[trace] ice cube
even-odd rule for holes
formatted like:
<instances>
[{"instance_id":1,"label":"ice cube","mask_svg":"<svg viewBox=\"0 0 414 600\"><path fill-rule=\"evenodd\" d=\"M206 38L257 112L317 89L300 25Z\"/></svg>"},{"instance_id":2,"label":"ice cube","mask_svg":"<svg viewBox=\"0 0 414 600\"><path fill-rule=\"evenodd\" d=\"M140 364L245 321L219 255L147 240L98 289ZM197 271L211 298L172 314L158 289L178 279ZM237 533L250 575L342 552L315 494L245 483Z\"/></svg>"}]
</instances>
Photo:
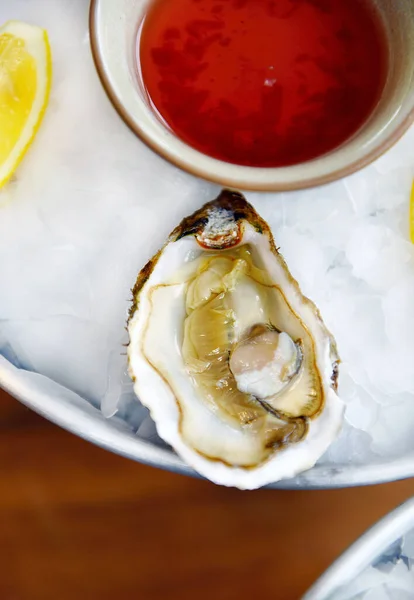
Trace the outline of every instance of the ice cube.
<instances>
[{"instance_id":1,"label":"ice cube","mask_svg":"<svg viewBox=\"0 0 414 600\"><path fill-rule=\"evenodd\" d=\"M128 391L125 389L121 395L118 404L118 408L117 417L122 419L127 422L134 432L137 432L145 420L149 417L149 410L141 404L135 395L132 389ZM154 442L159 441L154 438Z\"/></svg>"},{"instance_id":2,"label":"ice cube","mask_svg":"<svg viewBox=\"0 0 414 600\"><path fill-rule=\"evenodd\" d=\"M141 438L151 442L161 447L167 447L167 445L158 435L155 424L152 420L149 414L142 422L140 426L137 431L137 435Z\"/></svg>"},{"instance_id":3,"label":"ice cube","mask_svg":"<svg viewBox=\"0 0 414 600\"><path fill-rule=\"evenodd\" d=\"M391 573L394 569L401 557L402 549L402 539L400 538L390 545L373 564L374 567L384 573Z\"/></svg>"},{"instance_id":4,"label":"ice cube","mask_svg":"<svg viewBox=\"0 0 414 600\"><path fill-rule=\"evenodd\" d=\"M318 287L318 285L326 274L328 267L328 263L327 258L317 240L313 239L306 235L300 234L290 228L285 227L278 232L278 245L282 254L288 263L293 276L300 280L302 291L306 294Z\"/></svg>"},{"instance_id":5,"label":"ice cube","mask_svg":"<svg viewBox=\"0 0 414 600\"><path fill-rule=\"evenodd\" d=\"M372 166L348 177L343 180L343 185L345 188L356 216L360 218L375 214L377 207L374 184L376 176L375 170Z\"/></svg>"},{"instance_id":6,"label":"ice cube","mask_svg":"<svg viewBox=\"0 0 414 600\"><path fill-rule=\"evenodd\" d=\"M354 276L363 280L376 291L385 292L392 286L396 284L401 280L411 277L414 270L414 247L387 227L378 225L364 225L357 226L351 236L346 251Z\"/></svg>"},{"instance_id":7,"label":"ice cube","mask_svg":"<svg viewBox=\"0 0 414 600\"><path fill-rule=\"evenodd\" d=\"M345 418L350 425L363 431L369 431L376 422L379 409L378 405L372 397L367 394L362 388L356 390L356 395L351 402L347 404Z\"/></svg>"},{"instance_id":8,"label":"ice cube","mask_svg":"<svg viewBox=\"0 0 414 600\"><path fill-rule=\"evenodd\" d=\"M408 354L414 354L414 320L412 317L412 300L414 296L414 268L411 274L394 285L387 291L383 300L383 306L384 312L386 333L392 344L396 347L403 345L407 346L406 350Z\"/></svg>"},{"instance_id":9,"label":"ice cube","mask_svg":"<svg viewBox=\"0 0 414 600\"><path fill-rule=\"evenodd\" d=\"M402 551L404 555L413 561L414 561L414 529L410 531L405 535L403 540Z\"/></svg>"},{"instance_id":10,"label":"ice cube","mask_svg":"<svg viewBox=\"0 0 414 600\"><path fill-rule=\"evenodd\" d=\"M111 351L109 355L107 370L107 387L101 401L101 409L104 416L108 418L117 413L121 399L123 394L129 394L132 390L133 385L128 373L128 365L126 353L126 348L120 344L118 348Z\"/></svg>"},{"instance_id":11,"label":"ice cube","mask_svg":"<svg viewBox=\"0 0 414 600\"><path fill-rule=\"evenodd\" d=\"M108 358L113 346L107 333L104 329L92 322L66 315L34 320L14 320L0 322L0 328L2 335L8 342L18 357L23 368L44 374L54 381L70 389L99 406L107 385L107 370Z\"/></svg>"},{"instance_id":12,"label":"ice cube","mask_svg":"<svg viewBox=\"0 0 414 600\"><path fill-rule=\"evenodd\" d=\"M403 455L406 456L413 455L412 434L414 426L414 412L412 409L412 400L409 402L402 402L395 405L382 407L377 420L370 431L373 440L371 445L374 452L387 457Z\"/></svg>"},{"instance_id":13,"label":"ice cube","mask_svg":"<svg viewBox=\"0 0 414 600\"><path fill-rule=\"evenodd\" d=\"M339 436L331 445L319 461L319 464L324 465L332 464L336 465L365 464L371 461L374 455L370 448L371 441L371 436L367 433L359 429L353 427L345 421Z\"/></svg>"},{"instance_id":14,"label":"ice cube","mask_svg":"<svg viewBox=\"0 0 414 600\"><path fill-rule=\"evenodd\" d=\"M360 596L365 599L364 595L374 589L377 590L387 581L387 575L384 574L370 566L369 566L345 585L336 591L329 600L350 600Z\"/></svg>"}]
</instances>

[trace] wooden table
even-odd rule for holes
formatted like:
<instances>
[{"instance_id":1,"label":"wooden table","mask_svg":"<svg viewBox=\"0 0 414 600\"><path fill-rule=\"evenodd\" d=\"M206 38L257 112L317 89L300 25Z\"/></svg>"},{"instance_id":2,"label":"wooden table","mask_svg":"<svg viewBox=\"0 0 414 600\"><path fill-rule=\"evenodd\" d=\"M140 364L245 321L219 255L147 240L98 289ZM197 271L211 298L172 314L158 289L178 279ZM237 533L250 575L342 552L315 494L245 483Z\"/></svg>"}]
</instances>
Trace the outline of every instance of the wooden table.
<instances>
[{"instance_id":1,"label":"wooden table","mask_svg":"<svg viewBox=\"0 0 414 600\"><path fill-rule=\"evenodd\" d=\"M280 600L297 600L342 551L375 521L414 493L414 480L366 488L325 491L268 491L242 492L143 466L100 449L52 425L0 391L0 455L1 477L0 512L0 600L78 600L179 599L240 600L258 598Z\"/></svg>"}]
</instances>

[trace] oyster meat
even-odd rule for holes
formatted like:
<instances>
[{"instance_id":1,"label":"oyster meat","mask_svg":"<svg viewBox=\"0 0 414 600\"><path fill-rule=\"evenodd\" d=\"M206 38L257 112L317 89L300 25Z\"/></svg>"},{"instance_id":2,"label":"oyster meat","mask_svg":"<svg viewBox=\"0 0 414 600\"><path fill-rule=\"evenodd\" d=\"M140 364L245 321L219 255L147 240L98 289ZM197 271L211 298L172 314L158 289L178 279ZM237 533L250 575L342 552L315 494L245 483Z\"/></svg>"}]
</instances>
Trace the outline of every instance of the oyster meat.
<instances>
[{"instance_id":1,"label":"oyster meat","mask_svg":"<svg viewBox=\"0 0 414 600\"><path fill-rule=\"evenodd\" d=\"M134 299L129 322L129 365L135 391L141 402L150 409L159 434L184 460L201 474L218 483L249 489L292 476L313 466L339 432L343 416L343 405L336 393L339 361L333 337L326 328L315 305L302 294L276 247L268 225L240 193L224 190L219 197L185 219L172 233L164 246L141 271L133 291Z\"/></svg>"}]
</instances>

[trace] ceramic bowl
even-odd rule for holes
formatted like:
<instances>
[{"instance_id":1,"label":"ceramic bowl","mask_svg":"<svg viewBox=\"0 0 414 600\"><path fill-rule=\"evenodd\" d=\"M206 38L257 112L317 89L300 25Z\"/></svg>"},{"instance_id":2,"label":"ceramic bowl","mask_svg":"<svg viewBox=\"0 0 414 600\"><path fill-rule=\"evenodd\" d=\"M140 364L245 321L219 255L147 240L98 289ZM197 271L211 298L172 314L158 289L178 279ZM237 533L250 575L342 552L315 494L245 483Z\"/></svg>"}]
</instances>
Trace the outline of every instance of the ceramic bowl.
<instances>
[{"instance_id":1,"label":"ceramic bowl","mask_svg":"<svg viewBox=\"0 0 414 600\"><path fill-rule=\"evenodd\" d=\"M156 152L179 167L195 175L235 188L257 190L287 190L304 188L326 183L350 174L373 161L394 144L409 126L414 118L414 3L410 0L373 0L379 9L386 27L390 51L389 72L381 99L368 120L357 133L340 147L321 157L298 165L281 168L260 168L235 165L206 156L180 140L159 118L152 109L137 75L136 39L139 26L143 19L150 0L92 0L90 8L90 36L93 55L100 78L107 93L118 113L134 132Z\"/></svg>"}]
</instances>

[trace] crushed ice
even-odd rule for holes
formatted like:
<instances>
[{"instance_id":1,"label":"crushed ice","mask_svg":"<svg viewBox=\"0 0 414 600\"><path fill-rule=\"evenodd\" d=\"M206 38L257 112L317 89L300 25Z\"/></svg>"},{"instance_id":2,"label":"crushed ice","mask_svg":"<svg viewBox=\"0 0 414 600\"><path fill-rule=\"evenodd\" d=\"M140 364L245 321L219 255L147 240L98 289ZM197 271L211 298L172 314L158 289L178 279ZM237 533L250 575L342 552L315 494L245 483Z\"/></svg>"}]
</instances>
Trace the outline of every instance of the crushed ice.
<instances>
[{"instance_id":1,"label":"crushed ice","mask_svg":"<svg viewBox=\"0 0 414 600\"><path fill-rule=\"evenodd\" d=\"M67 387L103 410L108 418L117 412L141 436L160 444L147 412L135 401L125 359L125 327L132 287L138 272L181 219L218 194L218 187L177 170L150 151L123 124L108 101L96 75L88 44L88 1L13 0L0 6L0 23L12 18L41 24L49 30L54 57L54 81L50 104L42 128L14 179L0 194L0 353L20 368L36 371ZM359 174L322 188L287 194L250 194L246 195L272 227L278 245L306 295L314 300L336 338L342 360L339 392L347 404L344 432L320 461L325 465L360 465L414 454L414 310L414 248L408 241L408 199L414 171L413 129L385 156Z\"/></svg>"},{"instance_id":2,"label":"crushed ice","mask_svg":"<svg viewBox=\"0 0 414 600\"><path fill-rule=\"evenodd\" d=\"M387 548L375 562L364 570L348 584L343 586L330 596L329 600L414 600L414 528L400 539Z\"/></svg>"}]
</instances>

